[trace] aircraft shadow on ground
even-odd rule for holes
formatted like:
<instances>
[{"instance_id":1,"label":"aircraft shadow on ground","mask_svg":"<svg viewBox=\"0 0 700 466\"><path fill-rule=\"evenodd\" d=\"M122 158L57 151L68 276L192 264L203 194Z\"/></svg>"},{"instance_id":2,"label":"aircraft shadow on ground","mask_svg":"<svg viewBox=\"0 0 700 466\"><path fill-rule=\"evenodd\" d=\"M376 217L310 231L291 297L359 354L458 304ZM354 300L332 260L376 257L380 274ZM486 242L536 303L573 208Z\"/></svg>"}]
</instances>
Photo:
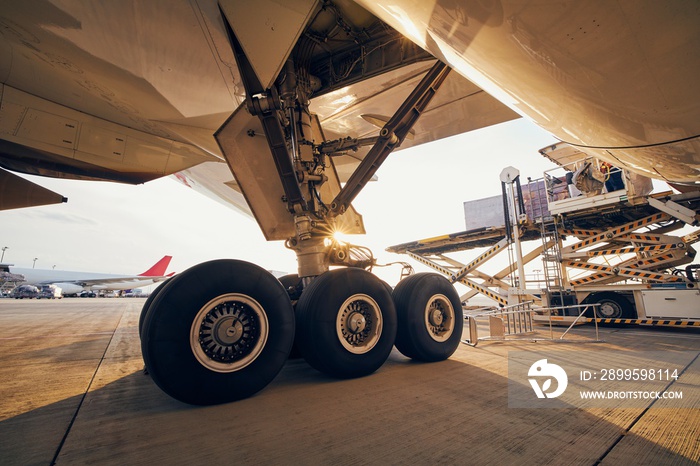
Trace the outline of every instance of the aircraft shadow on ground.
<instances>
[{"instance_id":1,"label":"aircraft shadow on ground","mask_svg":"<svg viewBox=\"0 0 700 466\"><path fill-rule=\"evenodd\" d=\"M507 377L453 359L433 364L415 363L393 352L389 361L372 376L348 380L332 379L314 370L302 360L291 360L268 387L251 398L223 405L203 407L185 405L165 395L139 368L141 363L134 358L108 361L110 371L120 371L126 374L102 385L100 373L95 379L98 389L38 408L0 422L0 454L3 464L49 464L58 451L58 463L133 463L210 461L279 464L303 457L309 463L475 463L592 464L613 451L645 452L643 457L634 456L636 462L694 464L697 458L687 458L630 432L624 433L643 410L622 408L616 416L607 410L555 409L508 409ZM80 409L71 426L78 405Z\"/></svg>"}]
</instances>

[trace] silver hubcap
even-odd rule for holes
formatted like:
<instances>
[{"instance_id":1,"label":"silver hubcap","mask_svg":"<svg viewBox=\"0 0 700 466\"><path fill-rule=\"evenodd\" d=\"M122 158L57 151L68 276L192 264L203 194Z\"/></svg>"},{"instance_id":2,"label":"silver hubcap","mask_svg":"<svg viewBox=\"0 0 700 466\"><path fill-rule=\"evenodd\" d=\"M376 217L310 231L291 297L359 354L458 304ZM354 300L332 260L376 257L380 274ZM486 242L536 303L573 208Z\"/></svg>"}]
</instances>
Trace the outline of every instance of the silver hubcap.
<instances>
[{"instance_id":1,"label":"silver hubcap","mask_svg":"<svg viewBox=\"0 0 700 466\"><path fill-rule=\"evenodd\" d=\"M269 331L267 316L261 305L249 296L233 293L218 297L206 304L198 313L192 323L190 337L190 345L197 360L204 366L212 371L225 373L240 370L254 361L262 351L267 340Z\"/></svg>"},{"instance_id":2,"label":"silver hubcap","mask_svg":"<svg viewBox=\"0 0 700 466\"><path fill-rule=\"evenodd\" d=\"M449 339L454 329L455 323L455 313L452 305L450 301L446 296L439 294L431 297L426 306L425 311L425 324L429 334L432 339L438 342L443 342Z\"/></svg>"},{"instance_id":3,"label":"silver hubcap","mask_svg":"<svg viewBox=\"0 0 700 466\"><path fill-rule=\"evenodd\" d=\"M345 349L355 354L362 354L371 350L377 343L381 335L383 324L380 308L374 299L364 294L356 294L347 299L341 306L336 318L336 329L339 340Z\"/></svg>"},{"instance_id":4,"label":"silver hubcap","mask_svg":"<svg viewBox=\"0 0 700 466\"><path fill-rule=\"evenodd\" d=\"M605 301L601 303L598 309L600 315L605 318L615 318L620 316L621 312L619 306L615 303Z\"/></svg>"}]
</instances>

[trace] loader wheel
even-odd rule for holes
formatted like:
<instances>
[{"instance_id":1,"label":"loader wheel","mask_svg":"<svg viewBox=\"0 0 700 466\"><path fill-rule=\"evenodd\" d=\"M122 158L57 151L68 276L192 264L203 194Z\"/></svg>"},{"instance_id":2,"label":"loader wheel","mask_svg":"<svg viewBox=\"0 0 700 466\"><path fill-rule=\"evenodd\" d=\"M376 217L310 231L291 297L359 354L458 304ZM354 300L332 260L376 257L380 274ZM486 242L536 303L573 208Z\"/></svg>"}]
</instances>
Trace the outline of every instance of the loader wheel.
<instances>
[{"instance_id":1,"label":"loader wheel","mask_svg":"<svg viewBox=\"0 0 700 466\"><path fill-rule=\"evenodd\" d=\"M606 292L608 291L591 294L584 302L591 303L598 303L595 312L597 318L606 319L625 319L634 318L634 313L632 305L626 297L614 292Z\"/></svg>"}]
</instances>

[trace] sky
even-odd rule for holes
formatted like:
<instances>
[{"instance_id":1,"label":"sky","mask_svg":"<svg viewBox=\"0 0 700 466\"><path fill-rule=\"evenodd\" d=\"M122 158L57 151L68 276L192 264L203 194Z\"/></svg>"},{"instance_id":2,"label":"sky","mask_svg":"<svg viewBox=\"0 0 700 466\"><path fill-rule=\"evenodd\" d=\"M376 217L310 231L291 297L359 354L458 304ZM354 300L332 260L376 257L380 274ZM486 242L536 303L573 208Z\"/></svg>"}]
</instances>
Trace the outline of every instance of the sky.
<instances>
[{"instance_id":1,"label":"sky","mask_svg":"<svg viewBox=\"0 0 700 466\"><path fill-rule=\"evenodd\" d=\"M267 269L292 273L296 273L296 256L279 242L267 242L253 219L186 187L169 177L135 186L103 182L89 182L24 176L68 198L66 204L0 211L0 247L7 247L3 262L19 267L126 274L137 274L146 270L164 255L174 256L168 272L180 272L201 262L222 258L234 258L250 261ZM506 166L519 168L522 178L541 178L544 170L556 167L539 154L538 150L557 141L552 136L528 121L520 119L392 153L377 173L378 181L369 183L352 204L363 217L367 234L348 237L349 242L371 248L379 263L408 261L419 271L428 270L405 256L386 252L385 247L406 242L465 230L463 202L501 194L499 175ZM375 268L375 273L392 285L399 281L401 266Z\"/></svg>"}]
</instances>

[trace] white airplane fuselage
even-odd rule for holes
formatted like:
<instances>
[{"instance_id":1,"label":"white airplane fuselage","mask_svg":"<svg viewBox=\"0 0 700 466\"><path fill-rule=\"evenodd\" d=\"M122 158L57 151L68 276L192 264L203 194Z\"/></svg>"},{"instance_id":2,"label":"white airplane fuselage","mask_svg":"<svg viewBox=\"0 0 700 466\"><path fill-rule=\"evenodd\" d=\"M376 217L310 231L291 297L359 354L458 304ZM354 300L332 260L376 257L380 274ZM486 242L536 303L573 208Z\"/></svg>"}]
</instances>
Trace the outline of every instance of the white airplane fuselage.
<instances>
[{"instance_id":1,"label":"white airplane fuselage","mask_svg":"<svg viewBox=\"0 0 700 466\"><path fill-rule=\"evenodd\" d=\"M60 287L64 295L76 294L82 291L111 290L123 290L147 286L164 280L174 274L164 275L173 256L164 256L147 270L139 275L114 274L87 272L39 269L29 268L18 268L8 265L2 265L3 270L10 274L23 277L23 283L31 285L45 285L52 284Z\"/></svg>"},{"instance_id":2,"label":"white airplane fuselage","mask_svg":"<svg viewBox=\"0 0 700 466\"><path fill-rule=\"evenodd\" d=\"M10 272L14 274L21 274L26 278L24 283L30 285L53 284L61 288L64 295L80 293L82 291L115 290L124 290L147 286L163 280L168 277L142 277L135 279L131 276L112 274L40 269L22 268L11 267ZM91 282L103 282L101 283L89 283Z\"/></svg>"},{"instance_id":3,"label":"white airplane fuselage","mask_svg":"<svg viewBox=\"0 0 700 466\"><path fill-rule=\"evenodd\" d=\"M78 293L82 291L115 290L120 290L131 289L150 285L164 279L164 277L143 278L136 280L129 276L113 274L83 272L54 270L48 270L25 268L19 268L11 267L10 272L14 274L22 274L25 278L25 284L33 285L48 284L54 284L60 287L64 294L71 294ZM104 281L104 284L79 284L83 281Z\"/></svg>"},{"instance_id":4,"label":"white airplane fuselage","mask_svg":"<svg viewBox=\"0 0 700 466\"><path fill-rule=\"evenodd\" d=\"M652 178L700 186L700 22L700 3L691 1L652 2L595 0L587 1L538 2L517 0L469 2L357 0L366 8L514 110L559 138L589 154Z\"/></svg>"}]
</instances>

